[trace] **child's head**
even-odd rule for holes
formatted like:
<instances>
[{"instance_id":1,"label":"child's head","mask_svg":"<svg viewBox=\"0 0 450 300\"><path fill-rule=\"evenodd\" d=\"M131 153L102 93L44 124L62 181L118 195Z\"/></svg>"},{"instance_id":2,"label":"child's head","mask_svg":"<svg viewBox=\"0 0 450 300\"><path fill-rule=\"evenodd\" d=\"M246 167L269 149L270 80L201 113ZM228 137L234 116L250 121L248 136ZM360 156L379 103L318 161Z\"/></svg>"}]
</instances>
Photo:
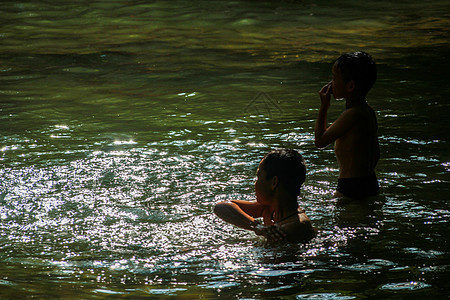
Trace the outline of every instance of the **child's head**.
<instances>
[{"instance_id":1,"label":"child's head","mask_svg":"<svg viewBox=\"0 0 450 300\"><path fill-rule=\"evenodd\" d=\"M376 65L371 56L365 52L361 51L357 52L351 53L346 53L340 56L335 62L335 66L341 73L345 82L354 81L355 85L355 90L359 92L363 97L365 97L374 84L377 78L377 74Z\"/></svg>"},{"instance_id":2,"label":"child's head","mask_svg":"<svg viewBox=\"0 0 450 300\"><path fill-rule=\"evenodd\" d=\"M288 149L272 150L265 155L260 164L260 166L267 174L267 179L270 179L277 175L279 181L289 193L292 196L297 197L300 193L300 189L305 180L306 174L306 167L305 162L301 154L294 150Z\"/></svg>"}]
</instances>

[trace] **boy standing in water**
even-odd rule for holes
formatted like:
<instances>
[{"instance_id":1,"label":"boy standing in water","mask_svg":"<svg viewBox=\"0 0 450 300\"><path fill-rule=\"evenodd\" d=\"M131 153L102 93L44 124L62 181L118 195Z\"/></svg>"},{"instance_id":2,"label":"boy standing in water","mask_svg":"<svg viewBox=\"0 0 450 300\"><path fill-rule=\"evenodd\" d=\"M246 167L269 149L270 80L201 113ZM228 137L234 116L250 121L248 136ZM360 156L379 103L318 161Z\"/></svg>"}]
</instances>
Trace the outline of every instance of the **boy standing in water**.
<instances>
[{"instance_id":1,"label":"boy standing in water","mask_svg":"<svg viewBox=\"0 0 450 300\"><path fill-rule=\"evenodd\" d=\"M253 231L258 235L265 236L270 244L278 241L297 242L310 240L315 236L315 232L304 210L299 207L297 199L300 193L301 186L305 180L306 172L306 167L303 158L296 150L284 149L282 150L274 150L265 155L258 167L255 185L256 201L250 201L234 200L230 202L221 202L216 204L214 208L214 213L223 220L244 229ZM256 221L255 218L263 218L263 225Z\"/></svg>"},{"instance_id":2,"label":"boy standing in water","mask_svg":"<svg viewBox=\"0 0 450 300\"><path fill-rule=\"evenodd\" d=\"M338 185L334 197L347 197L353 199L362 199L379 194L379 187L376 175L374 170L380 155L377 133L378 127L375 112L366 101L366 95L375 83L377 77L376 64L366 52L357 52L342 54L334 64L332 68L333 79L319 91L321 104L315 126L315 145L320 148L326 147L335 141L334 151L339 165ZM345 99L345 111L327 128L327 112L330 106L331 93L336 100Z\"/></svg>"}]
</instances>

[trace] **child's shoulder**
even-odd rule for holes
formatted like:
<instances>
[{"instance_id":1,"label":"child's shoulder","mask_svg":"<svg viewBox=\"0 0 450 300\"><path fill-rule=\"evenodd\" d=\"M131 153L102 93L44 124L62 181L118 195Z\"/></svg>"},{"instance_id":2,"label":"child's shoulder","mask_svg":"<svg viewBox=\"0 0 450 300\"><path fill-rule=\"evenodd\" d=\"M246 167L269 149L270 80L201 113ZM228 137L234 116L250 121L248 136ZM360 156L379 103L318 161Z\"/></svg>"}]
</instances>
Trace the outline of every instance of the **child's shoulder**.
<instances>
[{"instance_id":1,"label":"child's shoulder","mask_svg":"<svg viewBox=\"0 0 450 300\"><path fill-rule=\"evenodd\" d=\"M366 120L376 119L376 115L375 112L372 107L366 103L363 103L365 104L355 106L350 108L348 108L344 111L342 115L344 116L348 119L352 119L356 121L359 120L363 120L368 121Z\"/></svg>"},{"instance_id":2,"label":"child's shoulder","mask_svg":"<svg viewBox=\"0 0 450 300\"><path fill-rule=\"evenodd\" d=\"M297 242L302 241L309 240L315 236L315 232L313 228L309 218L304 211L300 211L297 215L292 216L292 217L277 223L281 230L287 234L287 239L292 242Z\"/></svg>"}]
</instances>

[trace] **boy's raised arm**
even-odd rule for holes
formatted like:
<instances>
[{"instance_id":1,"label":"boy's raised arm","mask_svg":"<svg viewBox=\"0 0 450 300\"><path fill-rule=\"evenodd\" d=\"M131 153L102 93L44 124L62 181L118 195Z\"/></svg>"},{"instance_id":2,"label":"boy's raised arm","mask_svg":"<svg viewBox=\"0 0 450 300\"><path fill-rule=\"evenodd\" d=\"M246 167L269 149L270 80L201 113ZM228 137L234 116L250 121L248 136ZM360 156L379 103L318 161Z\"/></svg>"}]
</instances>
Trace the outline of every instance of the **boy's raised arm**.
<instances>
[{"instance_id":1,"label":"boy's raised arm","mask_svg":"<svg viewBox=\"0 0 450 300\"><path fill-rule=\"evenodd\" d=\"M321 148L325 147L332 143L339 138L344 135L347 131L351 129L355 122L356 118L355 116L356 112L354 109L348 109L342 113L328 128L324 130L319 134L316 129L315 139L315 143L316 147Z\"/></svg>"},{"instance_id":2,"label":"boy's raised arm","mask_svg":"<svg viewBox=\"0 0 450 300\"><path fill-rule=\"evenodd\" d=\"M321 105L315 126L315 146L319 148L323 148L334 142L337 139L345 134L352 126L356 118L354 114L356 112L352 109L346 109L327 129L327 112L330 105L331 89L331 81L321 89L319 93L321 100Z\"/></svg>"},{"instance_id":3,"label":"boy's raised arm","mask_svg":"<svg viewBox=\"0 0 450 300\"><path fill-rule=\"evenodd\" d=\"M321 100L321 104L318 116L315 125L315 146L321 148L329 145L324 143L322 137L327 129L327 113L330 106L331 95L332 91L332 86L330 81L327 85L323 86L321 90L319 91L319 95Z\"/></svg>"}]
</instances>

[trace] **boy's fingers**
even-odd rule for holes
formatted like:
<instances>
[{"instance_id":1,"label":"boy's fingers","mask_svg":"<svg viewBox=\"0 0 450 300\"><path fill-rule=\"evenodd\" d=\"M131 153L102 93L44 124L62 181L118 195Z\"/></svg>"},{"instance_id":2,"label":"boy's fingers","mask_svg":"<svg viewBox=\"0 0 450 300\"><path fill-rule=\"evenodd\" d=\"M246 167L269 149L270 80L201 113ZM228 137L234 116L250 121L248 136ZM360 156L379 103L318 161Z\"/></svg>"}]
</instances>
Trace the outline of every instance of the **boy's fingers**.
<instances>
[{"instance_id":1,"label":"boy's fingers","mask_svg":"<svg viewBox=\"0 0 450 300\"><path fill-rule=\"evenodd\" d=\"M272 228L272 232L276 239L279 240L283 240L286 236L286 234L279 228L275 226Z\"/></svg>"},{"instance_id":2,"label":"boy's fingers","mask_svg":"<svg viewBox=\"0 0 450 300\"><path fill-rule=\"evenodd\" d=\"M319 92L320 93L327 93L328 91L332 85L332 81L329 82L323 86Z\"/></svg>"},{"instance_id":3,"label":"boy's fingers","mask_svg":"<svg viewBox=\"0 0 450 300\"><path fill-rule=\"evenodd\" d=\"M281 237L282 238L288 237L287 236L287 234L283 231L279 229L278 228L278 232Z\"/></svg>"},{"instance_id":4,"label":"boy's fingers","mask_svg":"<svg viewBox=\"0 0 450 300\"><path fill-rule=\"evenodd\" d=\"M276 241L280 241L287 237L286 233L279 228L273 225L266 227L265 229L261 231L261 235L265 236L268 240Z\"/></svg>"},{"instance_id":5,"label":"boy's fingers","mask_svg":"<svg viewBox=\"0 0 450 300\"><path fill-rule=\"evenodd\" d=\"M326 92L331 84L331 80L330 82L324 85L319 92L319 93L323 93Z\"/></svg>"}]
</instances>

